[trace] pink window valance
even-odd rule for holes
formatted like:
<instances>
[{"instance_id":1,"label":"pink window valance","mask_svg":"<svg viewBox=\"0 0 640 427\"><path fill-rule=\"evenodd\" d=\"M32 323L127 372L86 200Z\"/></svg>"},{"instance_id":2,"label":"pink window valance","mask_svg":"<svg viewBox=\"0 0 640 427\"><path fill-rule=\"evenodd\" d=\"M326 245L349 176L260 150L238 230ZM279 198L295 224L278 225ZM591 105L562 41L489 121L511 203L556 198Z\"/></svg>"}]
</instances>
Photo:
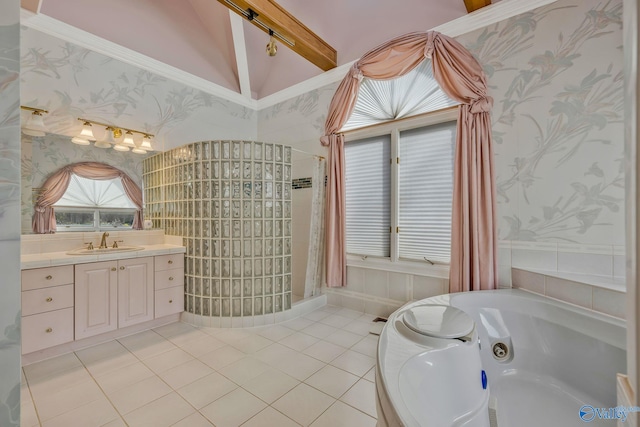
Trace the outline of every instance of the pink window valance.
<instances>
[{"instance_id":1,"label":"pink window valance","mask_svg":"<svg viewBox=\"0 0 640 427\"><path fill-rule=\"evenodd\" d=\"M120 178L126 194L135 205L137 209L134 216L133 229L142 229L142 218L143 198L141 189L126 173L112 166L103 163L93 162L82 162L63 167L50 176L43 185L44 190L39 196L36 202L32 224L33 232L41 234L52 233L56 232L56 220L53 206L66 192L73 174L84 178L98 180L106 180Z\"/></svg>"},{"instance_id":2,"label":"pink window valance","mask_svg":"<svg viewBox=\"0 0 640 427\"><path fill-rule=\"evenodd\" d=\"M325 134L320 140L329 150L326 228L326 260L327 286L346 286L346 260L344 135L339 132L351 115L355 106L362 77L383 80L404 76L427 58L431 59L435 79L450 98L460 102L457 129L452 212L450 292L480 289L492 289L496 287L497 273L496 192L490 114L493 102L487 91L486 79L481 66L468 50L452 38L434 31L407 34L391 40L368 52L352 66L334 94L325 124Z\"/></svg>"}]
</instances>

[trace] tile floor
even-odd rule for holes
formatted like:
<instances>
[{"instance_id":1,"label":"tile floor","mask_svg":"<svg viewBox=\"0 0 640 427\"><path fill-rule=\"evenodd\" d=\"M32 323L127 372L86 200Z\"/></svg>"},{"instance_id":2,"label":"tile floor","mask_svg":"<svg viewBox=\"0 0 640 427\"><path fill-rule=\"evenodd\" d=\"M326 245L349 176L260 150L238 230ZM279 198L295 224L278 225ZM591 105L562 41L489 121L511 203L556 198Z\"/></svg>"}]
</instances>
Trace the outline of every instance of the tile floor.
<instances>
[{"instance_id":1,"label":"tile floor","mask_svg":"<svg viewBox=\"0 0 640 427\"><path fill-rule=\"evenodd\" d=\"M256 328L238 329L197 328L183 323L175 323L24 367L22 381L22 427L163 426L197 427L204 426L284 427L291 426L338 427L374 427L376 422L374 371L377 336L368 334L373 316L333 306L325 306L302 317L280 324Z\"/></svg>"}]
</instances>

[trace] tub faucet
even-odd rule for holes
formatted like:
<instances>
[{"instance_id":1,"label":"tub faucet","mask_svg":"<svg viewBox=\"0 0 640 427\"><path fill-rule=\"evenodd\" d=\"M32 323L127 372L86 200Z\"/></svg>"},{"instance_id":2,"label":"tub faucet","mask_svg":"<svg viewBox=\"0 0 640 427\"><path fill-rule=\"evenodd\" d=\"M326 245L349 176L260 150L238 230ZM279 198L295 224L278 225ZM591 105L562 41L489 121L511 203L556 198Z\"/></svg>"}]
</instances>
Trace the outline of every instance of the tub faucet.
<instances>
[{"instance_id":1,"label":"tub faucet","mask_svg":"<svg viewBox=\"0 0 640 427\"><path fill-rule=\"evenodd\" d=\"M108 247L106 241L106 237L110 236L108 232L104 232L102 236L101 241L99 248L102 249L106 248Z\"/></svg>"}]
</instances>

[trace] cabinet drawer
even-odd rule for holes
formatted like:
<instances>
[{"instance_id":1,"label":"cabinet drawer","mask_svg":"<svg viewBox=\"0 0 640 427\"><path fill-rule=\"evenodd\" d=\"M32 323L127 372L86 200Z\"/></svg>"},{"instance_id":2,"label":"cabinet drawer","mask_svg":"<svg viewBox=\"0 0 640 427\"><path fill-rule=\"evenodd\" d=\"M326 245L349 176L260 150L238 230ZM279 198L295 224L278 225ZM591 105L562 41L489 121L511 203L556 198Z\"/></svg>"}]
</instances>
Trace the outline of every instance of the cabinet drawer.
<instances>
[{"instance_id":1,"label":"cabinet drawer","mask_svg":"<svg viewBox=\"0 0 640 427\"><path fill-rule=\"evenodd\" d=\"M64 266L50 267L26 270L23 270L21 279L23 291L38 289L54 286L70 284L74 283L74 272L73 265L66 265Z\"/></svg>"},{"instance_id":2,"label":"cabinet drawer","mask_svg":"<svg viewBox=\"0 0 640 427\"><path fill-rule=\"evenodd\" d=\"M159 271L155 273L155 290L159 290L174 287L184 287L184 268L179 268L177 269L166 270L164 271Z\"/></svg>"},{"instance_id":3,"label":"cabinet drawer","mask_svg":"<svg viewBox=\"0 0 640 427\"><path fill-rule=\"evenodd\" d=\"M174 254L158 256L155 257L155 271L163 271L171 269L184 269L184 253L180 253L178 254Z\"/></svg>"},{"instance_id":4,"label":"cabinet drawer","mask_svg":"<svg viewBox=\"0 0 640 427\"><path fill-rule=\"evenodd\" d=\"M74 303L74 293L73 284L65 285L34 290L26 291L22 292L22 315L26 316L53 311L65 308L73 307Z\"/></svg>"},{"instance_id":5,"label":"cabinet drawer","mask_svg":"<svg viewBox=\"0 0 640 427\"><path fill-rule=\"evenodd\" d=\"M160 290L155 292L155 317L157 318L171 314L178 313L184 311L184 289L181 287L174 287Z\"/></svg>"},{"instance_id":6,"label":"cabinet drawer","mask_svg":"<svg viewBox=\"0 0 640 427\"><path fill-rule=\"evenodd\" d=\"M73 316L74 312L73 308L67 308L46 313L27 316L22 318L22 353L26 354L46 348L73 341L74 337L73 333L74 329Z\"/></svg>"}]
</instances>

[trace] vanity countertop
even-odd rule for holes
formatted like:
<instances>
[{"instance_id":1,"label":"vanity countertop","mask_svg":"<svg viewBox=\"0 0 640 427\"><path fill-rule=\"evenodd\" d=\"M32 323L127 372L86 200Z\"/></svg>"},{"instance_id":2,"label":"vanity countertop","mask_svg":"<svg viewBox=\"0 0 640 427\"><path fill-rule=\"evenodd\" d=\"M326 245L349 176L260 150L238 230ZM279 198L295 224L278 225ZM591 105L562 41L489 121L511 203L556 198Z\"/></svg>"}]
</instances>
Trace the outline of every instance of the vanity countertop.
<instances>
[{"instance_id":1,"label":"vanity countertop","mask_svg":"<svg viewBox=\"0 0 640 427\"><path fill-rule=\"evenodd\" d=\"M68 255L67 251L61 252L50 252L35 254L25 254L21 255L21 269L23 270L46 267L79 264L94 262L115 260L181 253L185 253L187 249L183 246L168 244L154 244L152 245L139 245L145 249L135 251L117 252L113 253L96 255Z\"/></svg>"}]
</instances>

